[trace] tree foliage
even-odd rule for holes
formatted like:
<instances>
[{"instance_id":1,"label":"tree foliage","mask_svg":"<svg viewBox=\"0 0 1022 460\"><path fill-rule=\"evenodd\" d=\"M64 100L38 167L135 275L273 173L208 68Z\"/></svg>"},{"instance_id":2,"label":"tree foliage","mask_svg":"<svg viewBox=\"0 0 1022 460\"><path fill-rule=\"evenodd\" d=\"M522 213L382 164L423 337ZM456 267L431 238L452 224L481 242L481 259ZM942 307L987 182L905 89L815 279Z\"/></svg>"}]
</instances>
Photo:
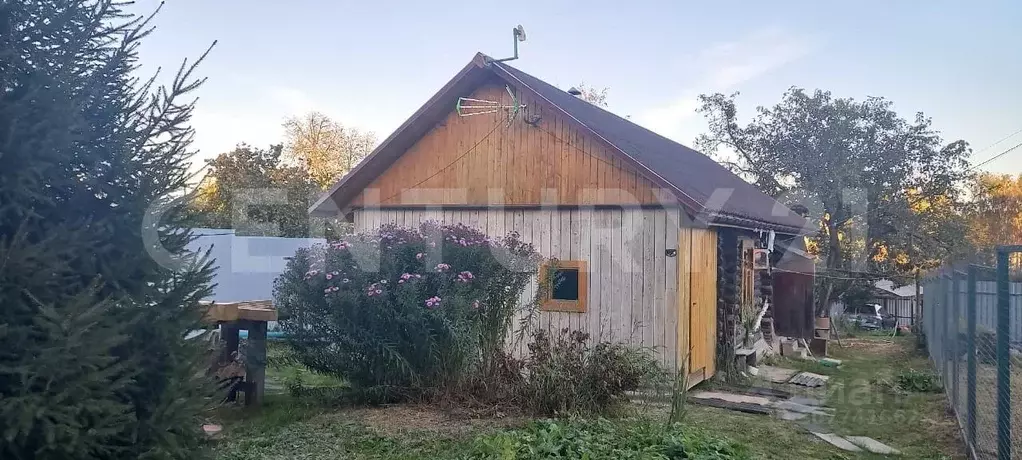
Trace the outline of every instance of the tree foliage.
<instances>
[{"instance_id":1,"label":"tree foliage","mask_svg":"<svg viewBox=\"0 0 1022 460\"><path fill-rule=\"evenodd\" d=\"M961 240L964 227L960 212L960 184L966 175L968 144L960 140L946 144L921 112L911 122L897 115L890 101L873 96L862 101L834 97L828 92L791 88L775 107L758 107L755 115L744 127L739 121L734 95L713 94L701 96L701 110L708 118L710 130L696 141L705 152L720 153L720 162L789 206L800 205L808 207L811 220L820 224L813 236L825 269L821 271L832 276L849 270L879 272L900 270L948 257L953 242ZM816 311L822 313L831 300L841 293L832 279L824 277Z\"/></svg>"},{"instance_id":2,"label":"tree foliage","mask_svg":"<svg viewBox=\"0 0 1022 460\"><path fill-rule=\"evenodd\" d=\"M189 207L190 213L200 226L236 230L238 234L249 235L295 237L334 236L343 233L342 224L333 219L310 218L306 209L325 190L339 179L369 153L375 144L375 135L344 127L319 112L311 112L303 116L288 118L284 124L286 135L285 143L264 149L239 144L232 150L207 161L209 168L205 177L198 187Z\"/></svg>"},{"instance_id":3,"label":"tree foliage","mask_svg":"<svg viewBox=\"0 0 1022 460\"><path fill-rule=\"evenodd\" d=\"M267 149L254 148L245 144L239 144L235 149L209 160L207 174L198 187L195 196L190 205L190 210L199 226L222 229L233 228L238 234L249 235L296 237L308 237L312 226L307 210L310 200L320 192L302 165L289 165L282 161L282 145L274 145Z\"/></svg>"},{"instance_id":4,"label":"tree foliage","mask_svg":"<svg viewBox=\"0 0 1022 460\"><path fill-rule=\"evenodd\" d=\"M179 459L202 457L201 413L209 395L198 371L202 348L182 337L198 325L203 311L198 301L210 293L211 266L203 259L192 259L180 270L167 270L146 252L157 247L171 254L182 254L191 236L179 207L167 206L152 219L154 205L183 190L187 180L192 102L181 100L202 82L192 77L195 66L183 64L169 88L155 88L134 78L139 43L152 29L147 20L124 13L118 1L45 0L0 3L0 248L0 459Z\"/></svg>"},{"instance_id":5,"label":"tree foliage","mask_svg":"<svg viewBox=\"0 0 1022 460\"><path fill-rule=\"evenodd\" d=\"M994 248L999 245L1022 243L1022 174L1016 176L987 173L980 173L975 176L969 185L971 199L968 209L969 240L976 249L981 262L993 263Z\"/></svg>"},{"instance_id":6,"label":"tree foliage","mask_svg":"<svg viewBox=\"0 0 1022 460\"><path fill-rule=\"evenodd\" d=\"M363 132L354 128L348 128L319 112L310 112L302 116L288 118L284 123L286 138L285 143L287 156L295 162L304 165L314 182L322 189L328 188L356 165L372 150L376 143L376 136L370 132Z\"/></svg>"}]
</instances>

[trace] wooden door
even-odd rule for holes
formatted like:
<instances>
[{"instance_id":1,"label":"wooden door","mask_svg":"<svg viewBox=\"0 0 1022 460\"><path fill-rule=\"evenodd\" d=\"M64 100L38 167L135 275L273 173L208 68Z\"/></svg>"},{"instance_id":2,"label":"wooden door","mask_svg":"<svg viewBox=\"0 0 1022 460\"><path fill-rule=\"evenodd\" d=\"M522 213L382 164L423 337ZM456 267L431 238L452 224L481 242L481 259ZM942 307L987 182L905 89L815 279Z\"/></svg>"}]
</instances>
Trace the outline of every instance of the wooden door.
<instances>
[{"instance_id":1,"label":"wooden door","mask_svg":"<svg viewBox=\"0 0 1022 460\"><path fill-rule=\"evenodd\" d=\"M693 229L691 239L690 319L690 351L689 384L692 385L713 376L715 372L715 351L717 324L717 240L715 231L711 229Z\"/></svg>"}]
</instances>

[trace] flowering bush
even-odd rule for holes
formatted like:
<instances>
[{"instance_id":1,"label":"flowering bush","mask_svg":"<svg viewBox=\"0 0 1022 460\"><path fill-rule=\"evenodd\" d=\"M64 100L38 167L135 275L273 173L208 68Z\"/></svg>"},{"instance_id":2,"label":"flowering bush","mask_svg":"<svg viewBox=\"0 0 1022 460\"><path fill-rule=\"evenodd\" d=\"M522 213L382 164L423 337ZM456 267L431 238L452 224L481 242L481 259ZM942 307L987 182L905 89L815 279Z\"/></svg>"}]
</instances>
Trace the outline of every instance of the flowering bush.
<instances>
[{"instance_id":1,"label":"flowering bush","mask_svg":"<svg viewBox=\"0 0 1022 460\"><path fill-rule=\"evenodd\" d=\"M539 266L539 255L515 233L496 240L464 225L441 226L431 222L414 229L391 226L382 227L376 233L356 235L346 240L298 251L275 283L275 301L284 319L281 324L299 360L315 371L341 376L357 389L382 391L386 398L406 397L465 384L474 377L484 379L497 363L504 361L503 348L514 328L514 319L521 309L520 295Z\"/></svg>"}]
</instances>

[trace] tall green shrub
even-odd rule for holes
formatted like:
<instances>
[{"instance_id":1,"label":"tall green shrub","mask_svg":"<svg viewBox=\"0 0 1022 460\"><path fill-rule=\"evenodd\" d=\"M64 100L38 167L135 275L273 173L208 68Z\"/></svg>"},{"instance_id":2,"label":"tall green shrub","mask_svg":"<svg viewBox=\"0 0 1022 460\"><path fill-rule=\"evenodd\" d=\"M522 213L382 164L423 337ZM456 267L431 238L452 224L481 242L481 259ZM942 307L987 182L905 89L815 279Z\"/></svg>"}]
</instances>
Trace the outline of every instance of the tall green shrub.
<instances>
[{"instance_id":1,"label":"tall green shrub","mask_svg":"<svg viewBox=\"0 0 1022 460\"><path fill-rule=\"evenodd\" d=\"M458 388L499 372L505 360L503 349L515 327L514 317L528 317L519 299L540 262L538 254L515 234L496 240L463 225L443 226L428 222L415 229L387 225L370 234L355 235L346 240L297 252L275 284L275 301L286 320L280 322L301 362L315 371L341 376L355 387L388 398L408 397L431 391Z\"/></svg>"},{"instance_id":2,"label":"tall green shrub","mask_svg":"<svg viewBox=\"0 0 1022 460\"><path fill-rule=\"evenodd\" d=\"M165 207L161 219L146 219L150 205L185 188L192 105L180 98L198 84L189 76L194 67L182 67L171 87L156 92L134 80L138 44L151 30L147 22L122 12L117 1L38 0L0 2L0 319L0 459L168 459L201 457L200 415L205 402L203 380L196 377L201 348L182 339L201 317L200 299L209 293L210 267L202 261L188 263L183 270L167 270L147 253L154 247L179 255L191 237L176 207Z\"/></svg>"},{"instance_id":3,"label":"tall green shrub","mask_svg":"<svg viewBox=\"0 0 1022 460\"><path fill-rule=\"evenodd\" d=\"M532 412L544 415L600 414L608 412L614 404L623 400L627 392L637 390L645 384L659 383L665 376L655 359L652 350L635 347L619 343L603 342L593 343L587 332L563 329L553 334L541 329L534 332L529 348L530 352L525 361L527 377L522 388L522 404Z\"/></svg>"}]
</instances>

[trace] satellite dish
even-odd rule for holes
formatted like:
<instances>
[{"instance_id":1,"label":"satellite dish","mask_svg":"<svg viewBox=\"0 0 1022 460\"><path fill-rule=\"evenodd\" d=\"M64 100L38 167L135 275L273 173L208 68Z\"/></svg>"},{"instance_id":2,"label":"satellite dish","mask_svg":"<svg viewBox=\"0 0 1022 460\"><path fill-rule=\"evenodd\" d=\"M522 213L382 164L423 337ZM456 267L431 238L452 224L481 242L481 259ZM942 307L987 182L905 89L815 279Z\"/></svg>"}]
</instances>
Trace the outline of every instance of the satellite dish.
<instances>
[{"instance_id":1,"label":"satellite dish","mask_svg":"<svg viewBox=\"0 0 1022 460\"><path fill-rule=\"evenodd\" d=\"M526 39L526 34L525 30L523 26L519 24L514 30L514 34L518 41L523 43Z\"/></svg>"}]
</instances>

